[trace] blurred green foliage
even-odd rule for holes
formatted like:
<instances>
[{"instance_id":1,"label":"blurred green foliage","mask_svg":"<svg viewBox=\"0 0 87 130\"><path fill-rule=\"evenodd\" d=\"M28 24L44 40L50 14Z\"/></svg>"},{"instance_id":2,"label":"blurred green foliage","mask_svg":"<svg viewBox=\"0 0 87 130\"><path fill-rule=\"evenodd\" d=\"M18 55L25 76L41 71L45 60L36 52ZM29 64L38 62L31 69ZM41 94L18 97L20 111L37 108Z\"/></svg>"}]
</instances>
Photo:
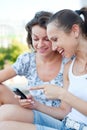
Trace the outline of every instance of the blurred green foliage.
<instances>
[{"instance_id":1,"label":"blurred green foliage","mask_svg":"<svg viewBox=\"0 0 87 130\"><path fill-rule=\"evenodd\" d=\"M5 64L9 64L9 65L15 62L18 56L19 55L24 52L29 51L30 51L30 50L27 45L26 45L22 43L21 43L15 39L13 39L11 44L10 44L8 48L0 47L0 69L3 69L5 65Z\"/></svg>"}]
</instances>

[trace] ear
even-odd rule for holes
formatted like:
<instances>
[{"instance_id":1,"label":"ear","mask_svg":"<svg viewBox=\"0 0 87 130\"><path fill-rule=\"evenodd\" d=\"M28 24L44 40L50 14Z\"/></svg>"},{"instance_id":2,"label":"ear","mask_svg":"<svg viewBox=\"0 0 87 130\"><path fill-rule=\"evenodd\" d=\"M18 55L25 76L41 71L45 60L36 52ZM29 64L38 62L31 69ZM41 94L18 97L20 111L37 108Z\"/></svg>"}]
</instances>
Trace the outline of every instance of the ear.
<instances>
[{"instance_id":1,"label":"ear","mask_svg":"<svg viewBox=\"0 0 87 130\"><path fill-rule=\"evenodd\" d=\"M78 38L80 31L80 29L78 25L76 24L75 23L72 27L72 31L74 34L76 39L77 38Z\"/></svg>"}]
</instances>

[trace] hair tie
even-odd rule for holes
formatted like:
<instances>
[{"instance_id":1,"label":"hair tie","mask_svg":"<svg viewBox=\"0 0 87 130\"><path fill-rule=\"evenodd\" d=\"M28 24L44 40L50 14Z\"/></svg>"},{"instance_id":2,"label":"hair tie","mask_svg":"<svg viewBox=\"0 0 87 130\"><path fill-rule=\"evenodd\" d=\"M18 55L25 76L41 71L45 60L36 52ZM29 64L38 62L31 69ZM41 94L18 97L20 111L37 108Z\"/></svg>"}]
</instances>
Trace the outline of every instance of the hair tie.
<instances>
[{"instance_id":1,"label":"hair tie","mask_svg":"<svg viewBox=\"0 0 87 130\"><path fill-rule=\"evenodd\" d=\"M74 11L79 15L83 14L82 13L82 12L83 11L79 10Z\"/></svg>"}]
</instances>

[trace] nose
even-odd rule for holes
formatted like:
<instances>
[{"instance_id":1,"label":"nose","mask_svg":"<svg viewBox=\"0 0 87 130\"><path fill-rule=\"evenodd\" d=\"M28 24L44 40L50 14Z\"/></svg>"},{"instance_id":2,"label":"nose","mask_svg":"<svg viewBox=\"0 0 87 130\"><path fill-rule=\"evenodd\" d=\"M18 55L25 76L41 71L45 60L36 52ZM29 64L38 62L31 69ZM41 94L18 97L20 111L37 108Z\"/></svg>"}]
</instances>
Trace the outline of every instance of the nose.
<instances>
[{"instance_id":1,"label":"nose","mask_svg":"<svg viewBox=\"0 0 87 130\"><path fill-rule=\"evenodd\" d=\"M52 49L53 51L57 50L58 46L57 48L57 44L53 43L52 44Z\"/></svg>"},{"instance_id":2,"label":"nose","mask_svg":"<svg viewBox=\"0 0 87 130\"><path fill-rule=\"evenodd\" d=\"M44 41L40 40L38 42L38 48L42 47L43 46L43 42Z\"/></svg>"}]
</instances>

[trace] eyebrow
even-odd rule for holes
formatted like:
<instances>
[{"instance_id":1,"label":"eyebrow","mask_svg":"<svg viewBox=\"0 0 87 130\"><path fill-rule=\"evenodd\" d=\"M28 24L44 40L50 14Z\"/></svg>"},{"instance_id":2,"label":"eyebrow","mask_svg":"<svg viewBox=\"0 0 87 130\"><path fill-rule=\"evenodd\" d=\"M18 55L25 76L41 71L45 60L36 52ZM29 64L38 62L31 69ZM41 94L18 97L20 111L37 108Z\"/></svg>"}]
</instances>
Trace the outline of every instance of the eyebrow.
<instances>
[{"instance_id":1,"label":"eyebrow","mask_svg":"<svg viewBox=\"0 0 87 130\"><path fill-rule=\"evenodd\" d=\"M32 35L37 36L36 34L32 33Z\"/></svg>"},{"instance_id":2,"label":"eyebrow","mask_svg":"<svg viewBox=\"0 0 87 130\"><path fill-rule=\"evenodd\" d=\"M50 40L53 40L57 37L51 37Z\"/></svg>"},{"instance_id":3,"label":"eyebrow","mask_svg":"<svg viewBox=\"0 0 87 130\"><path fill-rule=\"evenodd\" d=\"M39 36L33 33L32 34L33 36L37 37ZM42 37L44 38L48 38L47 34L46 36Z\"/></svg>"}]
</instances>

